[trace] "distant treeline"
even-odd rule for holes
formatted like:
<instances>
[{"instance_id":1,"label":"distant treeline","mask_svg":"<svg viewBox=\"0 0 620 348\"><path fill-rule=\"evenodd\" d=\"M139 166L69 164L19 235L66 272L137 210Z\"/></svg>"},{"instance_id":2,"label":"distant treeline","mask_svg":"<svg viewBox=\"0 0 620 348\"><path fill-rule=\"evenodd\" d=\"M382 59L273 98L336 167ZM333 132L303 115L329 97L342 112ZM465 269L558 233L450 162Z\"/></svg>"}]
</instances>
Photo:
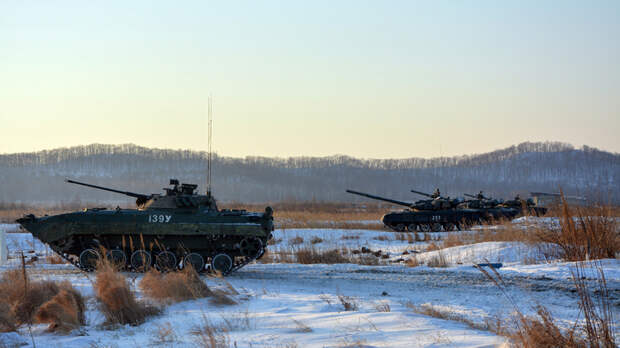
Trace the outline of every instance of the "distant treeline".
<instances>
[{"instance_id":1,"label":"distant treeline","mask_svg":"<svg viewBox=\"0 0 620 348\"><path fill-rule=\"evenodd\" d=\"M553 142L535 143L528 142L484 154L426 159L419 158L397 159L359 159L346 156L276 158L260 157L231 158L214 155L213 168L213 192L220 201L231 202L322 201L363 201L358 197L347 194L343 191L348 188L410 201L423 198L409 192L410 188L430 192L436 187L449 196L460 196L465 192L474 193L480 190L497 197L508 198L518 193L527 195L531 191L556 192L561 188L568 194L617 202L620 189L620 155L586 147L576 149L569 144ZM170 178L177 178L183 182L199 184L199 189L204 192L207 164L205 152L145 148L131 144L117 145L92 144L37 152L0 155L0 202L57 204L61 202L73 202L115 204L131 199L119 195L64 183L65 177L124 190L145 193L160 193Z\"/></svg>"}]
</instances>

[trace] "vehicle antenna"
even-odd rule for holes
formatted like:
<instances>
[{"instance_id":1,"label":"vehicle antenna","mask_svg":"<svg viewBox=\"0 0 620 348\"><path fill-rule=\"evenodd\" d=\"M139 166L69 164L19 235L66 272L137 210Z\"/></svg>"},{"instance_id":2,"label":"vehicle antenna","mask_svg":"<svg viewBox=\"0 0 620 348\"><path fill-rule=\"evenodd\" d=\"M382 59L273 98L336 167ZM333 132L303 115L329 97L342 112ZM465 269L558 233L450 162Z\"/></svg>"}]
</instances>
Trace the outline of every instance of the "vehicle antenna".
<instances>
[{"instance_id":1,"label":"vehicle antenna","mask_svg":"<svg viewBox=\"0 0 620 348\"><path fill-rule=\"evenodd\" d=\"M212 98L209 94L208 103L208 162L207 185L207 195L210 196L212 191L211 188L212 164Z\"/></svg>"}]
</instances>

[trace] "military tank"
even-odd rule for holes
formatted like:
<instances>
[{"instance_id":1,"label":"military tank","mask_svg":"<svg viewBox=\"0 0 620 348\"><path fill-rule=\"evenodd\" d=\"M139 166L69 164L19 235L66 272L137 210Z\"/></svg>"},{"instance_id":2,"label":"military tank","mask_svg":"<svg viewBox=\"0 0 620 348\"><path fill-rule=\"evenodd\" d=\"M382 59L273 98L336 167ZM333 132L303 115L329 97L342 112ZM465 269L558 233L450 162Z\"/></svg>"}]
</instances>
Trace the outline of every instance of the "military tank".
<instances>
[{"instance_id":1,"label":"military tank","mask_svg":"<svg viewBox=\"0 0 620 348\"><path fill-rule=\"evenodd\" d=\"M421 200L411 203L396 200L351 190L346 190L346 192L407 207L401 211L394 211L384 215L381 219L385 226L399 232L405 231L414 232L418 231L427 232L452 231L456 229L461 230L475 224L506 218L512 218L518 214L520 210L514 209L488 209L470 208L462 205L465 201L460 198L452 199L448 197L442 197L437 189L434 194L430 194L414 190L412 192L431 198L427 200Z\"/></svg>"},{"instance_id":2,"label":"military tank","mask_svg":"<svg viewBox=\"0 0 620 348\"><path fill-rule=\"evenodd\" d=\"M273 221L273 210L268 206L262 213L239 210L218 209L216 201L209 190L206 195L196 194L197 185L181 183L175 179L170 179L171 188L164 188L166 193L149 195L118 190L71 180L65 180L70 183L117 193L136 198L137 209L120 209L93 208L82 211L50 216L36 217L32 213L16 220L22 227L44 243L49 245L53 251L80 269L87 271L94 270L98 259L104 256L130 271L143 272L154 266L161 271L172 270L190 265L197 271L214 270L226 275L261 257L274 228Z\"/></svg>"},{"instance_id":3,"label":"military tank","mask_svg":"<svg viewBox=\"0 0 620 348\"><path fill-rule=\"evenodd\" d=\"M500 206L508 208L512 208L520 210L523 214L527 214L537 216L542 216L546 214L548 208L537 206L532 198L523 199L518 195L512 200L508 200L501 202Z\"/></svg>"}]
</instances>

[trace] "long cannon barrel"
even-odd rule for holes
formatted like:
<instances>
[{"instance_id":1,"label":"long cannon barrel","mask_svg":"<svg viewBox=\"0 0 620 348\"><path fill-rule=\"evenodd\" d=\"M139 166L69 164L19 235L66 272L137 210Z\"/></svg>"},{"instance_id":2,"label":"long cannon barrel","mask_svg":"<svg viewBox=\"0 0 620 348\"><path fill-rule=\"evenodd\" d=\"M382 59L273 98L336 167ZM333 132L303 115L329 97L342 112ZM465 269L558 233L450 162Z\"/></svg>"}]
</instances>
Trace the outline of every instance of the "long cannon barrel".
<instances>
[{"instance_id":1,"label":"long cannon barrel","mask_svg":"<svg viewBox=\"0 0 620 348\"><path fill-rule=\"evenodd\" d=\"M132 197L136 198L141 201L145 201L148 200L149 196L147 195L135 193L127 191L122 191L108 188L90 184L75 181L68 179L64 180L69 183L81 185L107 191L123 194Z\"/></svg>"},{"instance_id":2,"label":"long cannon barrel","mask_svg":"<svg viewBox=\"0 0 620 348\"><path fill-rule=\"evenodd\" d=\"M411 207L412 205L411 203L395 200L377 196L372 195L365 193L360 192L351 190L346 190L347 193L355 194L373 199L384 201L404 206Z\"/></svg>"},{"instance_id":3,"label":"long cannon barrel","mask_svg":"<svg viewBox=\"0 0 620 348\"><path fill-rule=\"evenodd\" d=\"M433 196L429 194L422 192L414 190L411 190L411 192L421 195L431 198L433 198Z\"/></svg>"}]
</instances>

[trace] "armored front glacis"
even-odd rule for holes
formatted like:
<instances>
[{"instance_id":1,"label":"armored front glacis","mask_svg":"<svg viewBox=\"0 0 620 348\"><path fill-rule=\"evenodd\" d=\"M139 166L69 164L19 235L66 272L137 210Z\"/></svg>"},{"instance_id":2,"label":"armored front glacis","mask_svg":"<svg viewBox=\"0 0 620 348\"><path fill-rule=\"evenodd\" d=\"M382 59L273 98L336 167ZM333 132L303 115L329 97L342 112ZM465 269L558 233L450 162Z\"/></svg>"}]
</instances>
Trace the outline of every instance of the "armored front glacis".
<instances>
[{"instance_id":1,"label":"armored front glacis","mask_svg":"<svg viewBox=\"0 0 620 348\"><path fill-rule=\"evenodd\" d=\"M189 265L199 271L209 268L227 274L262 256L273 229L273 210L268 206L263 213L248 212L244 210L219 210L213 196L209 193L202 195L195 193L197 185L180 183L172 178L170 182L171 188L165 188L165 195L155 194L148 195L116 190L99 186L67 180L72 183L127 195L136 198L137 209L113 209L97 208L54 216L36 217L31 214L17 220L23 227L61 256L81 269L92 270L103 253L111 260L129 270L143 271L153 266L161 270L170 270Z\"/></svg>"}]
</instances>

